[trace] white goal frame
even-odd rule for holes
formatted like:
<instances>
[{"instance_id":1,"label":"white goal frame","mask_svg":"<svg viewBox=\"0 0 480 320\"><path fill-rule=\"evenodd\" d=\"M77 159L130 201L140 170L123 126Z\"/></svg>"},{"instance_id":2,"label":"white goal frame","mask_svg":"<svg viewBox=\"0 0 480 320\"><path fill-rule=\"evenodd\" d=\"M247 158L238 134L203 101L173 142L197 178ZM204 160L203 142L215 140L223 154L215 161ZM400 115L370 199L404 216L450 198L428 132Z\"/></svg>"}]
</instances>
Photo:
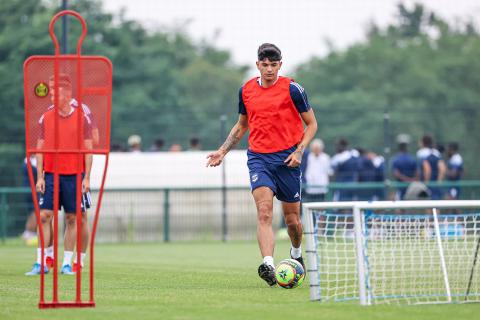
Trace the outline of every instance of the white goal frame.
<instances>
[{"instance_id":1,"label":"white goal frame","mask_svg":"<svg viewBox=\"0 0 480 320\"><path fill-rule=\"evenodd\" d=\"M480 237L480 229L476 221L475 229L468 245L472 244L471 261L464 261L472 267L465 301L458 298L452 299L449 277L444 252L444 244L446 240L442 239L438 216L438 210L445 209L478 209L475 214L475 220L480 216L480 200L422 200L420 201L384 201L366 202L362 201L342 202L316 202L303 204L303 224L307 265L307 275L310 279L310 301L332 301L322 296L321 280L322 274L322 257L318 255L318 237L315 213L330 210L341 210L351 212L352 222L349 222L352 232L351 247L355 246L356 270L355 281L358 285L357 292L352 300L358 300L361 305L370 305L378 303L369 290L369 276L368 251L366 243L367 237L365 230L365 210L379 210L432 209L426 215L433 227L430 243L436 242L436 254L439 258L443 279L444 291L437 295L443 299L436 298L431 301L417 301L413 299L415 303L441 303L464 302L480 302L480 286L478 282L480 270L480 255L479 251ZM467 300L474 273L475 271L475 291L471 295L475 298ZM389 303L389 299L385 299L381 302ZM395 301L402 301L402 298Z\"/></svg>"}]
</instances>

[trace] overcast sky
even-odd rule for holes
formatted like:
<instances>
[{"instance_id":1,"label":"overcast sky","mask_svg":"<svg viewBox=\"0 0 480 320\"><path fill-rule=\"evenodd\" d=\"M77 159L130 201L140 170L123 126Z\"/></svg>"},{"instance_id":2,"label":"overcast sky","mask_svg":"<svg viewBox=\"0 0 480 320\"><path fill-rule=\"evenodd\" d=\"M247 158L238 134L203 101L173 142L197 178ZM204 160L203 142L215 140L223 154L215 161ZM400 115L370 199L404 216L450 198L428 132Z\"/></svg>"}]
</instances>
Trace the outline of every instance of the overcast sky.
<instances>
[{"instance_id":1,"label":"overcast sky","mask_svg":"<svg viewBox=\"0 0 480 320\"><path fill-rule=\"evenodd\" d=\"M229 49L235 62L243 64L253 65L256 59L256 51L260 43L271 42L276 44L282 49L284 65L286 70L314 55L322 55L328 51L324 39L330 39L339 49L364 39L366 27L371 20L383 27L395 19L396 6L400 1L394 0L228 0L103 0L105 9L111 12L117 12L122 8L126 8L126 17L141 21L148 28L156 28L180 26L189 21L186 30L196 41L204 38L213 41L218 47ZM414 2L419 2L449 21L461 19L473 19L480 26L480 0L421 0L415 1L401 1L411 8Z\"/></svg>"}]
</instances>

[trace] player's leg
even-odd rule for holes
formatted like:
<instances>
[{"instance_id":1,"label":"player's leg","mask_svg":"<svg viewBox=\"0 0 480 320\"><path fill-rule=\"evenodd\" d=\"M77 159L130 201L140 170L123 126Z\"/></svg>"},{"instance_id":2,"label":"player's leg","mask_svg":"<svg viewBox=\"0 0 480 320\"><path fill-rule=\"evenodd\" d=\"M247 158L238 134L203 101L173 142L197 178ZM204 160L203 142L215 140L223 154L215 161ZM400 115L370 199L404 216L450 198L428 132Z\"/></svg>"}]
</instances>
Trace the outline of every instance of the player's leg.
<instances>
[{"instance_id":1,"label":"player's leg","mask_svg":"<svg viewBox=\"0 0 480 320\"><path fill-rule=\"evenodd\" d=\"M65 212L65 223L64 246L64 256L62 264L62 274L73 274L72 269L71 262L75 245L76 239L76 217L74 212Z\"/></svg>"},{"instance_id":2,"label":"player's leg","mask_svg":"<svg viewBox=\"0 0 480 320\"><path fill-rule=\"evenodd\" d=\"M273 193L271 189L263 186L256 189L252 192L255 202L257 210L257 238L260 250L263 257L268 256L273 257L274 247L275 242L274 237L272 226L273 212Z\"/></svg>"},{"instance_id":3,"label":"player's leg","mask_svg":"<svg viewBox=\"0 0 480 320\"><path fill-rule=\"evenodd\" d=\"M273 192L269 187L261 186L252 191L257 209L257 238L261 254L263 258L263 263L259 266L258 271L259 276L271 286L276 284L274 260L273 257L275 241L272 227L273 213Z\"/></svg>"},{"instance_id":4,"label":"player's leg","mask_svg":"<svg viewBox=\"0 0 480 320\"><path fill-rule=\"evenodd\" d=\"M90 208L92 204L90 192L82 194L82 201L81 205L83 214L82 215L82 233L81 254L81 258L80 256L81 262L79 266L76 253L74 255L74 262L72 267L72 271L75 272L83 268L86 256L86 251L88 247L89 237L89 230L87 210Z\"/></svg>"},{"instance_id":5,"label":"player's leg","mask_svg":"<svg viewBox=\"0 0 480 320\"><path fill-rule=\"evenodd\" d=\"M272 174L269 170L265 160L261 154L254 153L249 151L247 164L249 169L251 189L257 209L257 237L259 248L263 258L263 263L259 266L258 271L259 276L271 286L276 284L274 260L273 258L274 246L274 236L272 227L273 209L273 197L276 191Z\"/></svg>"},{"instance_id":6,"label":"player's leg","mask_svg":"<svg viewBox=\"0 0 480 320\"><path fill-rule=\"evenodd\" d=\"M301 184L301 173L300 168L291 168L283 164L278 166L274 176L277 187L277 197L282 203L283 214L287 227L287 231L291 241L291 247L290 254L292 258L300 262L304 266L301 249L302 233L302 226L300 216Z\"/></svg>"},{"instance_id":7,"label":"player's leg","mask_svg":"<svg viewBox=\"0 0 480 320\"><path fill-rule=\"evenodd\" d=\"M53 215L53 210L40 210L40 220L43 233L45 250L44 248L44 260L46 257L46 248L48 247L52 232L51 226L51 222ZM36 261L33 266L31 271L26 273L26 275L39 275L41 271L41 260L42 252L41 241L39 241L37 251L37 257ZM44 269L44 273L48 273L49 270L45 262Z\"/></svg>"},{"instance_id":8,"label":"player's leg","mask_svg":"<svg viewBox=\"0 0 480 320\"><path fill-rule=\"evenodd\" d=\"M45 244L46 252L46 264L48 268L52 268L54 263L53 241L54 236L53 231L53 219L51 219L50 227L51 233L50 231L50 236L47 240Z\"/></svg>"},{"instance_id":9,"label":"player's leg","mask_svg":"<svg viewBox=\"0 0 480 320\"><path fill-rule=\"evenodd\" d=\"M89 237L89 230L87 212L82 213L82 231L81 229L82 236L80 266L78 265L77 256L78 255L74 254L74 262L72 267L72 271L77 272L80 268L80 272L84 265L86 255L86 251L88 247Z\"/></svg>"},{"instance_id":10,"label":"player's leg","mask_svg":"<svg viewBox=\"0 0 480 320\"><path fill-rule=\"evenodd\" d=\"M25 229L22 235L22 237L25 241L27 245L30 245L35 246L38 244L37 231L37 226L36 219L34 211L30 210L30 214L27 218L25 225Z\"/></svg>"},{"instance_id":11,"label":"player's leg","mask_svg":"<svg viewBox=\"0 0 480 320\"><path fill-rule=\"evenodd\" d=\"M76 200L76 175L71 176L62 176L61 182L62 188L62 196L61 198L62 204L66 213L65 216L66 226L64 240L64 259L62 265L62 274L74 274L76 270L73 270L72 263L72 259L74 252L77 237L76 210L77 201ZM81 231L82 235L81 252L81 266L83 266L89 239L88 223L86 210L90 207L91 203L89 194L85 195L82 195L82 199L80 199L80 203L82 214L82 227Z\"/></svg>"},{"instance_id":12,"label":"player's leg","mask_svg":"<svg viewBox=\"0 0 480 320\"><path fill-rule=\"evenodd\" d=\"M76 217L75 213L66 213L65 217L66 221L66 228L64 238L64 259L62 265L62 273L67 274L74 274L78 269L78 265L72 266L71 262L74 255L77 234ZM82 212L82 227L81 234L82 232L81 253L81 267L85 266L84 265L84 261L86 254L86 250L88 246L89 235L88 222L86 212ZM75 264L77 262L75 256Z\"/></svg>"},{"instance_id":13,"label":"player's leg","mask_svg":"<svg viewBox=\"0 0 480 320\"><path fill-rule=\"evenodd\" d=\"M53 203L54 183L53 174L45 173L44 177L45 181L45 189L44 193L39 195L40 222L38 228L38 235L39 233L40 224L43 232L44 246L44 258L46 259L48 249L51 245L51 240L53 236L52 222L53 214ZM28 275L36 275L40 274L41 268L41 256L42 252L41 245L41 241L39 241L37 251L37 259L31 271L25 274ZM48 268L45 262L44 272L48 272Z\"/></svg>"},{"instance_id":14,"label":"player's leg","mask_svg":"<svg viewBox=\"0 0 480 320\"><path fill-rule=\"evenodd\" d=\"M303 230L300 215L300 202L288 202L282 201L282 205L283 213L287 226L288 234L290 238L291 244L290 257L300 262L305 269L304 262L302 256L302 251L301 247Z\"/></svg>"},{"instance_id":15,"label":"player's leg","mask_svg":"<svg viewBox=\"0 0 480 320\"><path fill-rule=\"evenodd\" d=\"M76 241L77 230L76 223L76 175L61 175L60 178L61 194L60 198L65 214L65 222L64 245L64 255L61 270L61 274L72 275L74 274L72 268L72 259L74 252Z\"/></svg>"}]
</instances>

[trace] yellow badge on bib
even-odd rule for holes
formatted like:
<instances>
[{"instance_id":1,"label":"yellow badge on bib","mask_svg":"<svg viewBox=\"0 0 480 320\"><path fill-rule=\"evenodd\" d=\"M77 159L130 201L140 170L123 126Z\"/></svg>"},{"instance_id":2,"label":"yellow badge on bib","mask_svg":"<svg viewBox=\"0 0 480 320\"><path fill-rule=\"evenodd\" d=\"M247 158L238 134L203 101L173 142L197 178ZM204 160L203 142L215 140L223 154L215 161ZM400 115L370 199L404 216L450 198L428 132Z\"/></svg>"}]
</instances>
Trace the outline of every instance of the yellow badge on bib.
<instances>
[{"instance_id":1,"label":"yellow badge on bib","mask_svg":"<svg viewBox=\"0 0 480 320\"><path fill-rule=\"evenodd\" d=\"M48 87L45 82L41 82L36 85L34 91L35 89L35 95L38 97L42 98L47 96L49 91Z\"/></svg>"}]
</instances>

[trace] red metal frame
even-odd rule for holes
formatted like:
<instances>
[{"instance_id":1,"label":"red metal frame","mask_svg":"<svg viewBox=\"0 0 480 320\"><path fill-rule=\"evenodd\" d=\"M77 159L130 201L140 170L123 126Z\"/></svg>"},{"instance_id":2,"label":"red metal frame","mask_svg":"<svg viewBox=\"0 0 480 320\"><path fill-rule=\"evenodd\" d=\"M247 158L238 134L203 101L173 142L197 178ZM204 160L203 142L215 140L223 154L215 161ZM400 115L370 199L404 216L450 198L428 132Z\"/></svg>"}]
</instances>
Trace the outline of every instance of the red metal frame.
<instances>
[{"instance_id":1,"label":"red metal frame","mask_svg":"<svg viewBox=\"0 0 480 320\"><path fill-rule=\"evenodd\" d=\"M28 174L31 187L36 219L40 222L40 211L30 157L34 153L54 153L54 214L53 219L54 251L53 282L53 298L51 302L45 302L44 269L44 257L45 239L42 224L38 222L40 244L42 249L41 258L40 291L39 309L49 308L94 307L94 243L108 166L110 147L110 134L112 75L112 65L109 59L101 56L81 56L81 47L87 32L87 27L84 19L76 11L66 10L60 12L53 17L49 26L49 32L55 47L55 56L33 56L28 58L24 64L25 119L25 136ZM72 150L59 150L58 145L59 139L58 112L55 112L54 123L54 149L42 149L32 148L29 142L31 138L29 124L28 125L30 103L28 94L29 84L27 71L31 63L38 60L54 60L54 110L57 109L59 99L58 92L59 62L67 60L77 61L77 96L78 105L82 107L82 96L87 94L107 96L107 119L104 148L91 150L81 147L83 139L83 127L82 123L83 109L79 106L77 114L77 123L80 130L77 143L77 148ZM58 214L59 180L57 155L62 153L77 153L77 165L81 168L85 154L100 154L105 155L104 169L90 238L89 301L81 301L81 272L76 272L76 301L60 301L58 297ZM60 47L54 32L55 22L63 15L71 15L77 18L82 26L82 33L78 41L76 55L60 55ZM82 62L91 60L102 60L108 67L108 87L94 87L82 88ZM77 255L77 262L80 263L81 244L82 240L81 185L82 179L79 172L76 177L77 190L76 199Z\"/></svg>"}]
</instances>

